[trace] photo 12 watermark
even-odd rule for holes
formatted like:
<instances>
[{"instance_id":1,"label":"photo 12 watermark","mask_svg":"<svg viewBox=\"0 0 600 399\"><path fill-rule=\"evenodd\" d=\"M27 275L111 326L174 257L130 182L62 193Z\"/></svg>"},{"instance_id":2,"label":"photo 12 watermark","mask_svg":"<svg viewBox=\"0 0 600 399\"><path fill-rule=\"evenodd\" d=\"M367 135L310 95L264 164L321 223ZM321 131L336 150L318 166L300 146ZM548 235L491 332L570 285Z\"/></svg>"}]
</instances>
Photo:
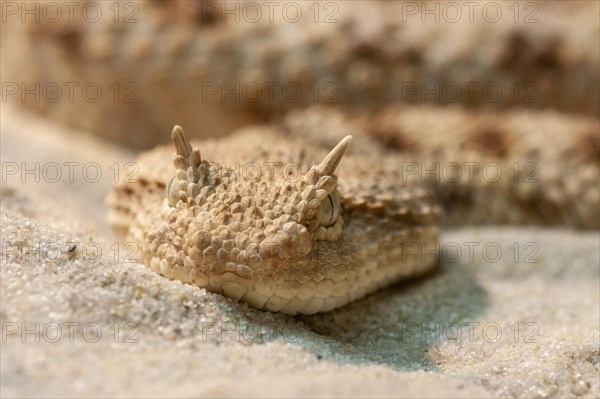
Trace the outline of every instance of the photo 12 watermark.
<instances>
[{"instance_id":1,"label":"photo 12 watermark","mask_svg":"<svg viewBox=\"0 0 600 399\"><path fill-rule=\"evenodd\" d=\"M534 344L538 342L539 325L534 322L525 322L503 323L503 325L495 321L479 322L474 321L421 323L411 322L401 322L400 339L402 343L415 342L419 342L425 344L432 344L446 342L456 344L466 342L474 342L478 340L482 340L489 344L494 344L499 342L504 339L509 340L515 343Z\"/></svg>"},{"instance_id":2,"label":"photo 12 watermark","mask_svg":"<svg viewBox=\"0 0 600 399\"><path fill-rule=\"evenodd\" d=\"M82 82L74 81L31 82L3 81L1 85L2 90L2 102L17 101L23 103L37 104L46 103L70 103L83 102L93 104L98 103L104 99L115 103L130 104L140 103L139 94L140 88L138 84L134 82L114 82L109 85L104 85L98 82L92 81Z\"/></svg>"},{"instance_id":3,"label":"photo 12 watermark","mask_svg":"<svg viewBox=\"0 0 600 399\"><path fill-rule=\"evenodd\" d=\"M80 21L89 24L110 22L117 23L139 23L138 15L140 6L138 1L2 1L0 4L2 12L2 23L8 22L58 24L72 24Z\"/></svg>"},{"instance_id":4,"label":"photo 12 watermark","mask_svg":"<svg viewBox=\"0 0 600 399\"><path fill-rule=\"evenodd\" d=\"M200 84L197 89L203 103L215 102L236 104L243 103L257 103L273 105L282 104L302 104L306 103L323 104L334 104L340 102L340 86L335 82L316 82L306 85L302 85L296 82L285 82L271 81L223 82L205 81Z\"/></svg>"},{"instance_id":5,"label":"photo 12 watermark","mask_svg":"<svg viewBox=\"0 0 600 399\"><path fill-rule=\"evenodd\" d=\"M1 323L1 335L2 343L6 343L12 340L17 340L22 343L54 343L65 342L72 343L77 342L96 343L102 340L107 340L115 343L134 344L140 342L139 327L135 322L115 322L109 325L104 325L97 322L86 322L86 323L70 321L56 322L25 322L3 321Z\"/></svg>"},{"instance_id":6,"label":"photo 12 watermark","mask_svg":"<svg viewBox=\"0 0 600 399\"><path fill-rule=\"evenodd\" d=\"M400 20L404 23L447 23L451 24L460 23L497 23L506 22L531 24L539 22L539 4L531 1L429 1L402 1L401 6L401 13Z\"/></svg>"},{"instance_id":7,"label":"photo 12 watermark","mask_svg":"<svg viewBox=\"0 0 600 399\"><path fill-rule=\"evenodd\" d=\"M68 183L73 184L78 182L91 183L98 183L103 177L111 179L115 183L138 183L139 165L135 162L115 162L112 164L104 167L97 162L92 161L88 162L71 161L53 162L20 162L9 161L0 163L1 175L0 179L3 184L22 183L48 183L52 184L61 183Z\"/></svg>"},{"instance_id":8,"label":"photo 12 watermark","mask_svg":"<svg viewBox=\"0 0 600 399\"><path fill-rule=\"evenodd\" d=\"M339 23L340 2L336 1L257 1L204 1L199 4L200 9L198 13L203 23L229 23L233 22L238 23L273 23L277 22L296 23L303 21L311 21L315 23L324 23L328 24Z\"/></svg>"},{"instance_id":9,"label":"photo 12 watermark","mask_svg":"<svg viewBox=\"0 0 600 399\"><path fill-rule=\"evenodd\" d=\"M447 104L458 103L471 105L476 104L493 104L510 102L516 104L536 104L540 103L539 92L539 85L533 81L516 81L499 83L494 81L464 81L434 82L404 81L395 90L399 92L397 97L406 103L424 103Z\"/></svg>"}]
</instances>

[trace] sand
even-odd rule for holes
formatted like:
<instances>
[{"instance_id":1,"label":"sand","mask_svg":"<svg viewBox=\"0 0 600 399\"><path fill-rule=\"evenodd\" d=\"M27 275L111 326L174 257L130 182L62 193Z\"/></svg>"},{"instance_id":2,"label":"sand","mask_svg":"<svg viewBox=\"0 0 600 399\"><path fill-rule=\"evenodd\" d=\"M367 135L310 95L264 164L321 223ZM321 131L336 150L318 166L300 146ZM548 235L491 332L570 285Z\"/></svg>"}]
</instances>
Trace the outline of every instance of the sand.
<instances>
[{"instance_id":1,"label":"sand","mask_svg":"<svg viewBox=\"0 0 600 399\"><path fill-rule=\"evenodd\" d=\"M105 174L94 184L83 179L51 183L3 175L1 221L0 320L2 325L0 394L4 397L143 397L236 396L479 397L600 397L600 235L598 231L507 227L466 228L444 232L439 266L430 274L406 283L401 283L335 311L319 315L293 317L255 310L197 287L165 279L135 262L135 249L115 240L104 220L104 198L112 182L110 165L129 162L134 154L85 135L46 124L5 106L2 117L2 162L28 163L96 162Z\"/></svg>"}]
</instances>

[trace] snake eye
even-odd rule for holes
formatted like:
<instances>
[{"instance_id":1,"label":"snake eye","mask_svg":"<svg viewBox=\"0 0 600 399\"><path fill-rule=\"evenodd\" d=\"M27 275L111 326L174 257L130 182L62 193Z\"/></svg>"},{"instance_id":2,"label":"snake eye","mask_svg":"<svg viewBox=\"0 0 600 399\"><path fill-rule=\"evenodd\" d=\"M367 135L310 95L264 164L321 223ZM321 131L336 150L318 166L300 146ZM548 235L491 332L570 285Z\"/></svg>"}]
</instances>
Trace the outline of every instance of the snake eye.
<instances>
[{"instance_id":1,"label":"snake eye","mask_svg":"<svg viewBox=\"0 0 600 399\"><path fill-rule=\"evenodd\" d=\"M340 209L340 203L339 196L336 191L326 197L317 210L317 217L320 224L325 227L329 227L335 223L339 215Z\"/></svg>"},{"instance_id":2,"label":"snake eye","mask_svg":"<svg viewBox=\"0 0 600 399\"><path fill-rule=\"evenodd\" d=\"M167 195L169 204L171 207L175 207L180 198L180 185L178 180L177 177L173 177L170 181L167 187Z\"/></svg>"}]
</instances>

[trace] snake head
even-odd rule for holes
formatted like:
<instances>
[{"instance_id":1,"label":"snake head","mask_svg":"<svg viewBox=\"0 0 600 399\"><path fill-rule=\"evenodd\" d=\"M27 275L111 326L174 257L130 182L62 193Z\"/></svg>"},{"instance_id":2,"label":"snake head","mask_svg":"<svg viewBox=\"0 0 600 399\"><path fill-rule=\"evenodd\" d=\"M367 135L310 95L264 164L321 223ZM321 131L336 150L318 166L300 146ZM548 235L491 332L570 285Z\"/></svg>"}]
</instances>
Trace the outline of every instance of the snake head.
<instances>
[{"instance_id":1,"label":"snake head","mask_svg":"<svg viewBox=\"0 0 600 399\"><path fill-rule=\"evenodd\" d=\"M335 171L351 141L348 135L320 162L296 179L266 177L247 179L223 165L202 159L200 151L191 147L180 126L173 128L172 137L176 151L174 155L175 174L167 186L167 198L160 206L160 220L152 220L152 227L144 231L145 261L151 269L167 277L191 283L248 303L256 308L289 313L312 313L339 306L349 299L345 296L329 298L334 294L343 291L346 283L341 281L334 291L331 278L344 279L344 275L336 262L342 250L343 214ZM348 264L351 257L344 253L343 257Z\"/></svg>"},{"instance_id":2,"label":"snake head","mask_svg":"<svg viewBox=\"0 0 600 399\"><path fill-rule=\"evenodd\" d=\"M389 217L377 216L387 224L383 229L372 229L373 220L371 210L347 195L340 196L336 171L353 138L346 136L317 164L293 179L284 173L262 174L258 178L239 175L239 169L202 159L199 149L193 148L180 127L173 128L172 137L176 152L173 159L175 172L167 187L166 199L159 203L154 201L133 221L138 224L134 238L142 243L145 263L153 270L167 277L190 283L247 303L255 308L294 314L310 314L333 309L362 296L387 281L390 275L413 273L426 267L416 256L399 267L397 262L382 261L379 255L397 251L416 216L429 213L424 206L412 213L410 205L417 200L410 195L399 209L371 206L374 212L388 211ZM235 151L241 159L253 162L268 154L290 163L296 155L303 160L303 153L273 148L262 142L246 152ZM423 228L412 232L432 241L436 235ZM394 222L400 223L390 235L389 224ZM377 267L384 268L385 272L375 273Z\"/></svg>"},{"instance_id":3,"label":"snake head","mask_svg":"<svg viewBox=\"0 0 600 399\"><path fill-rule=\"evenodd\" d=\"M315 247L315 241L335 242L342 233L343 223L337 177L335 172L352 138L347 136L319 163L313 166L299 178L275 181L267 179L247 181L221 165L203 160L198 149L194 149L186 138L181 127L175 126L172 133L172 138L176 151L173 160L176 172L167 186L168 207L176 212L170 212L172 230L185 244L181 249L191 260L211 264L218 263L223 267L228 261L245 265L258 262L269 263L285 260L292 260L307 256Z\"/></svg>"}]
</instances>

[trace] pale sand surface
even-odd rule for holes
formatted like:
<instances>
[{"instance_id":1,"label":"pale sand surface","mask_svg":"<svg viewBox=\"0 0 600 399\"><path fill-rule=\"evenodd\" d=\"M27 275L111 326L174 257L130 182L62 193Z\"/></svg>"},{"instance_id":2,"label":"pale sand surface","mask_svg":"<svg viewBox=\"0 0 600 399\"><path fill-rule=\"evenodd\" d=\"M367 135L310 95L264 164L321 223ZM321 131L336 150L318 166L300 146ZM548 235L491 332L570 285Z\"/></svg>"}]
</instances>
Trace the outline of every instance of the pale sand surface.
<instances>
[{"instance_id":1,"label":"pale sand surface","mask_svg":"<svg viewBox=\"0 0 600 399\"><path fill-rule=\"evenodd\" d=\"M115 242L104 222L104 196L112 183L112 176L91 185L84 181L51 185L10 179L2 185L0 303L2 330L0 394L4 397L179 396L232 396L544 397L600 397L600 233L553 229L519 228L471 228L449 231L443 236L441 265L431 274L407 283L398 284L338 310L321 315L294 317L257 311L196 287L165 279L126 259L132 249ZM86 136L74 135L28 119L26 132L16 112L6 116L6 107L2 116L2 162L96 161L104 170L115 162L131 160L129 153ZM70 242L78 242L78 248L69 254ZM456 256L456 248L462 248L462 257Z\"/></svg>"}]
</instances>

